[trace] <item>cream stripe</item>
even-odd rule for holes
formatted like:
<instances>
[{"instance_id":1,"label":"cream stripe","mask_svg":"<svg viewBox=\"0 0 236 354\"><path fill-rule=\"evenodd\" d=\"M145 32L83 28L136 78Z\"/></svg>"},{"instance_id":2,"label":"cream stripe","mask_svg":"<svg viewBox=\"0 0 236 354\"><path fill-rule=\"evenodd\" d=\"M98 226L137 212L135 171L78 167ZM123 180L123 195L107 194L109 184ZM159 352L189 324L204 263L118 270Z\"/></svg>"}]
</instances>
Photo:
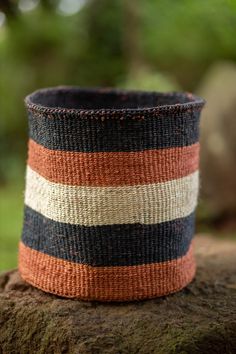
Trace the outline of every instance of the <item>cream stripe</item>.
<instances>
[{"instance_id":1,"label":"cream stripe","mask_svg":"<svg viewBox=\"0 0 236 354\"><path fill-rule=\"evenodd\" d=\"M34 171L28 166L27 170L26 183L25 203L34 210L51 219L59 222L89 226L112 224L118 224L135 223L150 224L159 223L187 216L195 209L197 201L198 189L198 171L186 177L162 183L132 186L112 187L102 187L70 186L54 183L47 180Z\"/></svg>"}]
</instances>

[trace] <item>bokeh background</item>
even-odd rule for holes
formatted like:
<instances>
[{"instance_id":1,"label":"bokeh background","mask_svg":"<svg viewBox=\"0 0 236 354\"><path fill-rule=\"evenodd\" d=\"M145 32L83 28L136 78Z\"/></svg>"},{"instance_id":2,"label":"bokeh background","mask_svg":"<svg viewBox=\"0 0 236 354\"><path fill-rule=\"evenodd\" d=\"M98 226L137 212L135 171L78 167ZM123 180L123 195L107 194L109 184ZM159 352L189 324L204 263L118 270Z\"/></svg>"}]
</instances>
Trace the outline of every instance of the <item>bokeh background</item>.
<instances>
[{"instance_id":1,"label":"bokeh background","mask_svg":"<svg viewBox=\"0 0 236 354\"><path fill-rule=\"evenodd\" d=\"M166 91L192 91L204 97L209 102L203 112L201 126L202 139L201 158L201 191L197 222L197 231L211 233L219 237L232 236L236 235L236 62L236 0L157 0L0 0L0 270L16 267L17 261L17 246L21 231L22 223L24 178L27 140L27 118L23 102L24 96L37 88L58 85L105 86Z\"/></svg>"}]
</instances>

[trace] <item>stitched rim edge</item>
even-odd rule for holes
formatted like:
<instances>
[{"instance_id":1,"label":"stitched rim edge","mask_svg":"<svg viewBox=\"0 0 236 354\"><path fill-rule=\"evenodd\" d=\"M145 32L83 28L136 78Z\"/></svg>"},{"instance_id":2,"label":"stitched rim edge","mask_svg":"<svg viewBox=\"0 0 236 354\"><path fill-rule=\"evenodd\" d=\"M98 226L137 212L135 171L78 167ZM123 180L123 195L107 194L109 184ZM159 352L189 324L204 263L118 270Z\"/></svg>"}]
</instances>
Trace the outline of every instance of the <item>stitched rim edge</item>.
<instances>
[{"instance_id":1,"label":"stitched rim edge","mask_svg":"<svg viewBox=\"0 0 236 354\"><path fill-rule=\"evenodd\" d=\"M196 111L201 110L205 103L205 100L188 92L174 92L164 93L152 91L125 90L110 88L82 88L74 86L59 86L50 88L40 89L26 96L25 101L26 108L32 113L40 115L45 115L53 117L59 115L74 116L86 118L98 118L105 119L110 118L126 119L128 118L141 119L151 115L157 116L162 113L169 113L176 114L188 111ZM98 109L77 109L58 107L49 107L39 104L34 104L34 99L35 95L46 93L55 93L60 91L65 92L72 91L84 93L111 93L119 95L133 95L142 96L155 95L160 97L181 98L189 102L155 106L153 107L134 108Z\"/></svg>"}]
</instances>

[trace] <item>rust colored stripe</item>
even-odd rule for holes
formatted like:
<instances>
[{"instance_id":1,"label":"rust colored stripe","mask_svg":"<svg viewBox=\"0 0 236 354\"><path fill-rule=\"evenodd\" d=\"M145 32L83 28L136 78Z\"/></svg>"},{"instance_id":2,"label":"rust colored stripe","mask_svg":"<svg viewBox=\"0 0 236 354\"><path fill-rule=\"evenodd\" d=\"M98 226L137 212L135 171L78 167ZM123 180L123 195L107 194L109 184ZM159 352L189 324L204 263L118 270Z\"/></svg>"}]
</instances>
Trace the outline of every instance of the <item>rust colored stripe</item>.
<instances>
[{"instance_id":1,"label":"rust colored stripe","mask_svg":"<svg viewBox=\"0 0 236 354\"><path fill-rule=\"evenodd\" d=\"M133 152L76 152L52 150L46 148L31 140L29 142L29 150L28 163L31 168L50 181L58 183L70 185L97 186L112 186L133 185L148 184L168 181L186 176L197 170L199 161L199 143L188 146L155 150L148 150Z\"/></svg>"},{"instance_id":2,"label":"rust colored stripe","mask_svg":"<svg viewBox=\"0 0 236 354\"><path fill-rule=\"evenodd\" d=\"M32 249L26 246L21 241L19 253L19 269L22 276L29 283L47 292L53 293L61 296L77 298L85 300L116 301L124 301L161 296L174 292L181 289L185 286L193 279L195 272L195 264L193 256L193 249L192 244L186 255L175 260L159 263L153 263L144 265L126 266L102 267L94 267L87 265L74 263L64 260L56 258Z\"/></svg>"}]
</instances>

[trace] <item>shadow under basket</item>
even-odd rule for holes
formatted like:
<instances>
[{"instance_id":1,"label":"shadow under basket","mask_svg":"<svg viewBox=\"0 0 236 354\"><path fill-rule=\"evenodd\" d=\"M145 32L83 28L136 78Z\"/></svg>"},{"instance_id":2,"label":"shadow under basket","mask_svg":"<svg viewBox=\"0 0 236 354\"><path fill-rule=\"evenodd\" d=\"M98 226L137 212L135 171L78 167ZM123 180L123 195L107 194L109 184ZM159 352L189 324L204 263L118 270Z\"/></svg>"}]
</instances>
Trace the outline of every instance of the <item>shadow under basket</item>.
<instances>
[{"instance_id":1,"label":"shadow under basket","mask_svg":"<svg viewBox=\"0 0 236 354\"><path fill-rule=\"evenodd\" d=\"M26 180L24 224L19 250L19 268L21 275L28 283L47 292L62 296L87 300L110 301L127 301L158 297L180 290L194 278L195 270L192 240L194 233L194 220L198 194L199 134L199 116L205 101L189 93L166 93L112 90L108 89L84 89L73 87L60 87L40 90L25 98L29 121L29 138Z\"/></svg>"}]
</instances>

